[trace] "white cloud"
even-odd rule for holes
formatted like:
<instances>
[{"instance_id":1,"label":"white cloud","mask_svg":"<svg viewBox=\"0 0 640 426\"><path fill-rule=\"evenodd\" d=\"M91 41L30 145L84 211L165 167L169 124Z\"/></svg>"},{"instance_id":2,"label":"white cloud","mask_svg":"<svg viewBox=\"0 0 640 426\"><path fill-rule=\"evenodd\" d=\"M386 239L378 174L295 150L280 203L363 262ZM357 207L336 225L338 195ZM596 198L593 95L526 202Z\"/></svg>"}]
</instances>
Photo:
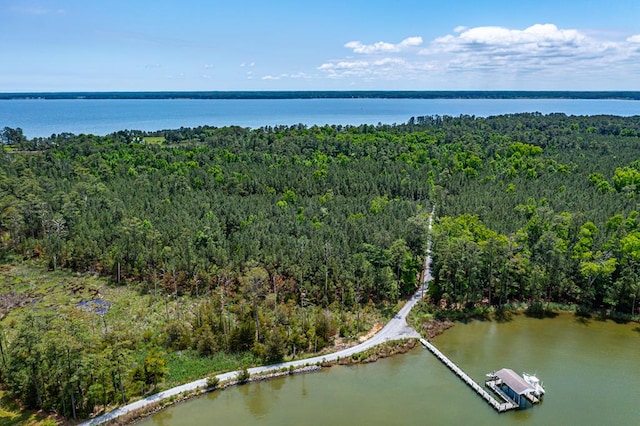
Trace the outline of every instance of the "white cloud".
<instances>
[{"instance_id":1,"label":"white cloud","mask_svg":"<svg viewBox=\"0 0 640 426\"><path fill-rule=\"evenodd\" d=\"M317 68L321 70L346 69L352 69L366 67L370 64L366 61L341 61L336 63L326 63Z\"/></svg>"},{"instance_id":2,"label":"white cloud","mask_svg":"<svg viewBox=\"0 0 640 426\"><path fill-rule=\"evenodd\" d=\"M521 55L530 57L535 55L554 56L561 54L576 56L582 50L594 51L606 48L605 44L598 45L598 43L591 40L577 30L562 30L551 24L537 24L522 30L517 30L492 26L471 28L460 31L458 35L448 35L437 38L426 48L419 52L427 55L447 53L476 53L488 56L495 54L500 55Z\"/></svg>"},{"instance_id":3,"label":"white cloud","mask_svg":"<svg viewBox=\"0 0 640 426\"><path fill-rule=\"evenodd\" d=\"M330 62L320 65L318 69L326 73L328 77L333 78L355 77L383 79L393 80L407 77L407 72L411 67L405 59L384 57L384 58L375 59L370 61L360 60L348 61Z\"/></svg>"},{"instance_id":4,"label":"white cloud","mask_svg":"<svg viewBox=\"0 0 640 426\"><path fill-rule=\"evenodd\" d=\"M422 45L423 41L422 37L416 36L412 37L409 37L403 40L399 45L402 48L416 46Z\"/></svg>"},{"instance_id":5,"label":"white cloud","mask_svg":"<svg viewBox=\"0 0 640 426\"><path fill-rule=\"evenodd\" d=\"M544 70L551 70L555 72L574 70L586 67L601 66L605 63L610 63L625 56L624 46L619 43L589 38L580 31L572 29L560 29L552 24L537 24L521 30L489 26L466 29L455 35L450 34L437 38L427 47L421 50L420 54L438 60L443 67L452 70L462 70L466 69L523 72L540 72Z\"/></svg>"},{"instance_id":6,"label":"white cloud","mask_svg":"<svg viewBox=\"0 0 640 426\"><path fill-rule=\"evenodd\" d=\"M344 47L352 49L356 53L361 53L368 54L376 52L389 52L394 50L394 45L390 43L382 42L378 42L371 45L365 45L358 41L353 41L345 43Z\"/></svg>"},{"instance_id":7,"label":"white cloud","mask_svg":"<svg viewBox=\"0 0 640 426\"><path fill-rule=\"evenodd\" d=\"M552 24L537 24L522 30L515 30L499 27L478 27L464 30L460 34L459 39L466 43L475 43L491 45L528 45L533 43L538 44L578 44L587 38L576 30L561 30Z\"/></svg>"},{"instance_id":8,"label":"white cloud","mask_svg":"<svg viewBox=\"0 0 640 426\"><path fill-rule=\"evenodd\" d=\"M298 72L300 73L284 73L277 75L266 75L260 78L263 80L270 80L293 79L308 79L312 78L309 74L302 72Z\"/></svg>"},{"instance_id":9,"label":"white cloud","mask_svg":"<svg viewBox=\"0 0 640 426\"><path fill-rule=\"evenodd\" d=\"M352 49L354 53L365 54L399 52L413 47L420 46L423 42L422 37L409 37L396 44L380 41L370 45L366 45L359 41L352 41L345 43L344 47Z\"/></svg>"},{"instance_id":10,"label":"white cloud","mask_svg":"<svg viewBox=\"0 0 640 426\"><path fill-rule=\"evenodd\" d=\"M586 80L604 82L592 90L621 87L631 90L637 89L637 83L628 77L640 72L640 34L630 36L625 40L607 38L607 34L589 32L576 29L562 29L553 24L534 24L523 29L492 26L469 27L457 26L452 33L437 37L423 45L422 37L409 37L396 44L382 41L368 45L358 41L347 42L344 46L359 55L356 60L352 57L338 58L321 64L317 69L329 78L345 78L349 77L385 80L418 80L427 83L436 81L447 84L454 81L480 82L482 87L498 89L515 85L540 90L551 88L551 84L566 84L556 89L578 88L585 89ZM628 86L621 86L625 80Z\"/></svg>"}]
</instances>

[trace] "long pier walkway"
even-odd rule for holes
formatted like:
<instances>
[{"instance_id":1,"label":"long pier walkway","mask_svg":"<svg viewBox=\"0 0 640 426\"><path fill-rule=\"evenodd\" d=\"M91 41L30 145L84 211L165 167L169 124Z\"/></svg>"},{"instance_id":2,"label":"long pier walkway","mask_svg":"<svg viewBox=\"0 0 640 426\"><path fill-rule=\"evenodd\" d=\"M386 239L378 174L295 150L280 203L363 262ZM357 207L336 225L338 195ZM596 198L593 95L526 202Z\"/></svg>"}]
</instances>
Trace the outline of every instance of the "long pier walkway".
<instances>
[{"instance_id":1,"label":"long pier walkway","mask_svg":"<svg viewBox=\"0 0 640 426\"><path fill-rule=\"evenodd\" d=\"M441 352L432 344L423 338L420 338L420 342L442 362L459 377L490 405L499 412L503 412L518 408L518 405L513 402L499 402L489 393L485 389L479 385L461 369Z\"/></svg>"}]
</instances>

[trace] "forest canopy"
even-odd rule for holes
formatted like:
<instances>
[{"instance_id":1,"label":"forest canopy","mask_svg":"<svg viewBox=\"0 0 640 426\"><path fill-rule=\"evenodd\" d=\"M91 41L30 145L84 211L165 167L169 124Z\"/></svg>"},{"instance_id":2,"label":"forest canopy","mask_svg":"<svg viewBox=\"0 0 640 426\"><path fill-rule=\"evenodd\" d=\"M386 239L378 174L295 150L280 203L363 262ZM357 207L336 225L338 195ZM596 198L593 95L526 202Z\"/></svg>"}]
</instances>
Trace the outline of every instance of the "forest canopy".
<instances>
[{"instance_id":1,"label":"forest canopy","mask_svg":"<svg viewBox=\"0 0 640 426\"><path fill-rule=\"evenodd\" d=\"M521 302L533 305L551 301L619 314L637 315L640 271L640 231L638 193L640 186L640 117L517 114L492 117L416 117L401 125L237 127L197 127L152 132L122 131L105 136L62 134L28 140L19 129L4 128L0 148L0 260L43 261L48 268L107 277L116 285L131 287L149 299L150 311L164 306L156 321L138 325L140 335L121 334L109 324L111 300L86 298L93 308L78 315L67 309L55 322L47 311L25 316L1 338L4 385L32 407L54 409L69 417L149 391L167 374L162 354L180 350L195 350L201 355L248 352L270 363L331 344L337 336L351 338L363 331L367 312L384 311L417 289L429 238L433 242L431 301L447 310ZM104 320L103 327L91 328L77 318L98 313ZM40 374L48 361L59 373L54 380ZM79 367L91 361L100 366L98 375ZM56 364L54 355L63 350L65 363ZM62 348L54 343L53 336L65 335ZM433 232L429 235L428 220L435 210ZM168 300L176 302L169 314Z\"/></svg>"}]
</instances>

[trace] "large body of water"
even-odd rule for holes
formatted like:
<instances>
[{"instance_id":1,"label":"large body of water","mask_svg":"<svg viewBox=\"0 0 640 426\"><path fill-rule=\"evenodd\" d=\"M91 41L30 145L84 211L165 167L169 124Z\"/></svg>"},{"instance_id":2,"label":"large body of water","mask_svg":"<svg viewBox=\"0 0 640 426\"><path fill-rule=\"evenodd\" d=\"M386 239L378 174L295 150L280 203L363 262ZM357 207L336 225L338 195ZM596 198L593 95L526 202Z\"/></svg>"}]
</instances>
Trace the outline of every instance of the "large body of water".
<instances>
[{"instance_id":1,"label":"large body of water","mask_svg":"<svg viewBox=\"0 0 640 426\"><path fill-rule=\"evenodd\" d=\"M146 426L221 424L262 425L319 425L334 424L357 425L427 424L431 425L468 424L478 425L501 424L543 425L556 424L602 425L640 425L640 327L636 324L616 324L610 321L581 320L570 314L561 314L557 318L541 320L518 316L505 323L475 321L465 325L459 324L433 340L439 348L481 384L487 372L504 367L512 368L517 372L535 372L543 380L547 393L543 402L529 409L498 414L430 353L422 349L371 364L352 367L335 367L313 374L286 377L217 391L159 412L141 423Z\"/></svg>"},{"instance_id":2,"label":"large body of water","mask_svg":"<svg viewBox=\"0 0 640 426\"><path fill-rule=\"evenodd\" d=\"M640 101L625 100L545 99L355 99L234 99L158 99L104 100L86 99L49 100L39 99L15 100L0 100L0 127L21 127L28 138L44 137L63 132L103 135L120 130L141 130L148 131L205 125L222 127L232 125L255 128L266 126L302 124L309 125L339 124L345 125L406 123L411 117L432 115L449 116L469 115L484 116L523 112L562 113L569 115L585 115L606 114L628 116L640 114Z\"/></svg>"}]
</instances>

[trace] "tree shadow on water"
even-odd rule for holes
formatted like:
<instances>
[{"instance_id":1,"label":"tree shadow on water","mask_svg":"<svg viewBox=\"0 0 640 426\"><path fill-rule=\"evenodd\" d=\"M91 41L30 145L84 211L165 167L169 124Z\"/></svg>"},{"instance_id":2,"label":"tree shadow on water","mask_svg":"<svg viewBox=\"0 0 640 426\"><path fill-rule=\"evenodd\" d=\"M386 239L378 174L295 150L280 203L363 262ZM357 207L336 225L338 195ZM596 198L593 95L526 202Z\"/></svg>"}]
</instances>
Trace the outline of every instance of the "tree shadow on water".
<instances>
[{"instance_id":1,"label":"tree shadow on water","mask_svg":"<svg viewBox=\"0 0 640 426\"><path fill-rule=\"evenodd\" d=\"M258 419L263 418L269 411L269 405L266 397L268 392L266 392L262 382L251 383L251 386L242 386L242 392L244 395L243 399L249 412Z\"/></svg>"},{"instance_id":2,"label":"tree shadow on water","mask_svg":"<svg viewBox=\"0 0 640 426\"><path fill-rule=\"evenodd\" d=\"M497 322L502 323L510 322L513 321L513 316L514 316L513 312L503 307L497 307L494 313L494 318Z\"/></svg>"},{"instance_id":3,"label":"tree shadow on water","mask_svg":"<svg viewBox=\"0 0 640 426\"><path fill-rule=\"evenodd\" d=\"M591 323L591 319L590 318L582 317L576 317L576 322L583 325L588 325Z\"/></svg>"},{"instance_id":4,"label":"tree shadow on water","mask_svg":"<svg viewBox=\"0 0 640 426\"><path fill-rule=\"evenodd\" d=\"M616 323L619 324L627 324L631 321L628 319L623 317L615 316L613 317L610 318Z\"/></svg>"},{"instance_id":5,"label":"tree shadow on water","mask_svg":"<svg viewBox=\"0 0 640 426\"><path fill-rule=\"evenodd\" d=\"M525 314L527 317L540 319L551 318L556 318L559 314L546 306L541 302L534 302L529 305L525 311Z\"/></svg>"},{"instance_id":6,"label":"tree shadow on water","mask_svg":"<svg viewBox=\"0 0 640 426\"><path fill-rule=\"evenodd\" d=\"M575 319L577 323L584 325L588 325L590 324L592 319L592 315L590 310L584 306L578 306L575 312Z\"/></svg>"}]
</instances>

